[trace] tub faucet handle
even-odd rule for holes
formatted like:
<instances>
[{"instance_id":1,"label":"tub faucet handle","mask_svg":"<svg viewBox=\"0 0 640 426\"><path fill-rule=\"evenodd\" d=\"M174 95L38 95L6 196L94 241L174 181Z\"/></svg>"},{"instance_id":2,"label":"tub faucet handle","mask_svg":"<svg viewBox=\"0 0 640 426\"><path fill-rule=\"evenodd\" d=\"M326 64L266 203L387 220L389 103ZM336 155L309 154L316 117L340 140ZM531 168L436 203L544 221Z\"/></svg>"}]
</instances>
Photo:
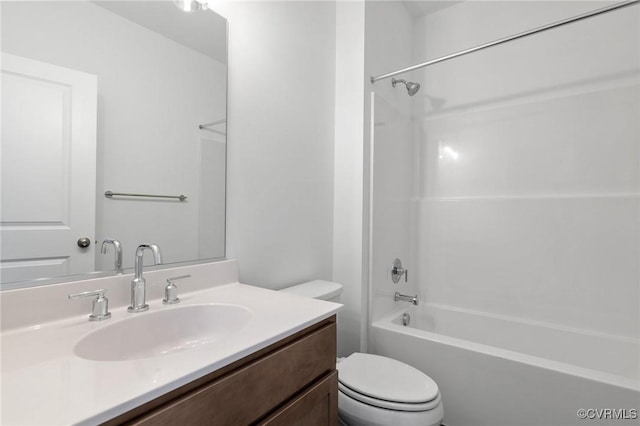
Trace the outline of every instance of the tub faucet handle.
<instances>
[{"instance_id":1,"label":"tub faucet handle","mask_svg":"<svg viewBox=\"0 0 640 426\"><path fill-rule=\"evenodd\" d=\"M405 280L406 283L408 280L408 270L404 269L401 261L398 257L393 261L391 272L392 281L397 284L400 280L400 279L404 274Z\"/></svg>"}]
</instances>

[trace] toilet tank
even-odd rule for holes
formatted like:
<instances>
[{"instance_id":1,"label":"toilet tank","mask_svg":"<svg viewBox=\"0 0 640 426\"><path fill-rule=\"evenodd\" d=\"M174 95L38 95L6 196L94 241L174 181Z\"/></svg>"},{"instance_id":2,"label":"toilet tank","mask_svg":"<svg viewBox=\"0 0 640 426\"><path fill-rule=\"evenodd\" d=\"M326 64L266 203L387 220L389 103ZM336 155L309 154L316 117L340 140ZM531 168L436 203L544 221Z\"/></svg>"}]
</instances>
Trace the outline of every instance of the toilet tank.
<instances>
[{"instance_id":1,"label":"toilet tank","mask_svg":"<svg viewBox=\"0 0 640 426\"><path fill-rule=\"evenodd\" d=\"M280 290L284 292L295 294L306 297L329 301L339 303L340 296L342 292L342 285L338 283L321 280L315 280L313 281L307 282Z\"/></svg>"}]
</instances>

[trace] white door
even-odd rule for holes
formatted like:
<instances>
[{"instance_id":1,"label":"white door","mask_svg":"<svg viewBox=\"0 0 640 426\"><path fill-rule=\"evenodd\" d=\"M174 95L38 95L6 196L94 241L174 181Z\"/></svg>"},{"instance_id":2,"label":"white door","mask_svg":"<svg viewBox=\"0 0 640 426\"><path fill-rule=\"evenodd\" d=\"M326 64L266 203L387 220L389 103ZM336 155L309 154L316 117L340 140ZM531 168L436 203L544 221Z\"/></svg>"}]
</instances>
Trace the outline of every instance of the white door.
<instances>
[{"instance_id":1,"label":"white door","mask_svg":"<svg viewBox=\"0 0 640 426\"><path fill-rule=\"evenodd\" d=\"M13 55L2 53L1 71L0 208L0 279L2 283L88 272L94 270L96 144L97 98L97 76ZM81 248L78 243L79 238L88 238L91 243L89 247Z\"/></svg>"}]
</instances>

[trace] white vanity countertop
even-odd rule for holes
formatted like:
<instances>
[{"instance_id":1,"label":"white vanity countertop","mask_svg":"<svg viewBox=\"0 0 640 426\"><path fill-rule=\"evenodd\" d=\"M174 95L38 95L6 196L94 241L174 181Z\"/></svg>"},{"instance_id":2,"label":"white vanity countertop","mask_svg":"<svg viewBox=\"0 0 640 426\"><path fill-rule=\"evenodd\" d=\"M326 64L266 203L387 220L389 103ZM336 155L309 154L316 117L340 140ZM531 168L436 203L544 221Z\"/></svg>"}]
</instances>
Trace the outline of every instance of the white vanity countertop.
<instances>
[{"instance_id":1,"label":"white vanity countertop","mask_svg":"<svg viewBox=\"0 0 640 426\"><path fill-rule=\"evenodd\" d=\"M124 305L111 309L112 319L89 323L87 314L56 320L39 325L7 330L1 335L1 424L18 425L97 424L112 418L231 363L335 314L343 305L305 298L237 283L230 283L203 290L180 294L181 303L174 305L163 305L160 298L148 300L150 311L137 314L128 314ZM73 352L73 347L80 338L97 329L131 317L193 304L208 304L212 303L236 304L248 308L252 315L250 321L238 332L220 341L210 343L191 349L155 357L123 361L91 361L77 357Z\"/></svg>"}]
</instances>

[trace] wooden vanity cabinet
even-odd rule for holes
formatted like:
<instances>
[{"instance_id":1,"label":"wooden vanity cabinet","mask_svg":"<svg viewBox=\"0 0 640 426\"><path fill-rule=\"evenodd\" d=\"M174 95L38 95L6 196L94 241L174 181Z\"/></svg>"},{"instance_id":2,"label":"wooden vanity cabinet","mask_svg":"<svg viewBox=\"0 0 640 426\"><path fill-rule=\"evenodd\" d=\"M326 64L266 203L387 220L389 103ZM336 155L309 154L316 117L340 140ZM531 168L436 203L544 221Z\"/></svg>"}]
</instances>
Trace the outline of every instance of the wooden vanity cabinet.
<instances>
[{"instance_id":1,"label":"wooden vanity cabinet","mask_svg":"<svg viewBox=\"0 0 640 426\"><path fill-rule=\"evenodd\" d=\"M338 424L338 393L336 363L336 325L334 316L280 341L206 376L194 381L105 423L110 426L123 424L144 426L167 425L228 425L232 426L251 425L267 425L271 426L290 425L320 426Z\"/></svg>"}]
</instances>

